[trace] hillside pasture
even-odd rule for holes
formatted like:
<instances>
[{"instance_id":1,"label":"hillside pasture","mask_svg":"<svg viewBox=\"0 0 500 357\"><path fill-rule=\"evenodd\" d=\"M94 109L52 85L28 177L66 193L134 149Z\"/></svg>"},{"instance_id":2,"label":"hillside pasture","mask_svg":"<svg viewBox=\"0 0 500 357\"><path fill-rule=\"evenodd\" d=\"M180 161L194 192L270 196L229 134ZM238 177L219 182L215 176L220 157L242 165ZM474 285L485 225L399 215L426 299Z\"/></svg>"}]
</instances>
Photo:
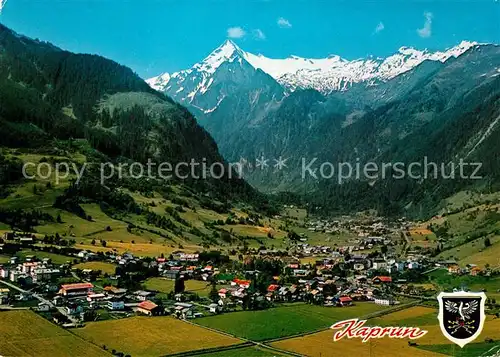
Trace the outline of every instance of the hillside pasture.
<instances>
[{"instance_id":1,"label":"hillside pasture","mask_svg":"<svg viewBox=\"0 0 500 357\"><path fill-rule=\"evenodd\" d=\"M460 263L465 264L475 264L483 268L488 265L492 268L496 268L500 267L500 236L496 236L489 239L492 245L488 247L484 247L484 242L481 242L483 246L482 248L475 252L470 252L462 259L461 259Z\"/></svg>"},{"instance_id":2,"label":"hillside pasture","mask_svg":"<svg viewBox=\"0 0 500 357\"><path fill-rule=\"evenodd\" d=\"M429 274L431 281L442 291L451 291L455 288L459 289L463 287L476 292L484 291L489 298L500 298L500 277L475 276L467 275L460 275L449 274L446 269L441 269L430 273Z\"/></svg>"}]
</instances>

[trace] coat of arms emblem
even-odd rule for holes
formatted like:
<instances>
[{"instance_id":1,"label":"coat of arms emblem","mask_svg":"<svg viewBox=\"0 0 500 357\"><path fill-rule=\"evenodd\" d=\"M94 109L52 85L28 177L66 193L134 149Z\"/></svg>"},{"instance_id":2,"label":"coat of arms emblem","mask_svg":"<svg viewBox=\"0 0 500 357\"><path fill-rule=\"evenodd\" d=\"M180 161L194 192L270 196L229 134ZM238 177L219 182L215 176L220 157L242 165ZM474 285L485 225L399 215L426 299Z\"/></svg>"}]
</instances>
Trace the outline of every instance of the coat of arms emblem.
<instances>
[{"instance_id":1,"label":"coat of arms emblem","mask_svg":"<svg viewBox=\"0 0 500 357\"><path fill-rule=\"evenodd\" d=\"M447 293L443 292L438 295L439 307L439 313L438 318L440 323L440 327L442 332L446 338L462 347L471 342L479 336L483 328L485 317L485 309L486 295L483 293L475 293L460 291L462 292Z\"/></svg>"}]
</instances>

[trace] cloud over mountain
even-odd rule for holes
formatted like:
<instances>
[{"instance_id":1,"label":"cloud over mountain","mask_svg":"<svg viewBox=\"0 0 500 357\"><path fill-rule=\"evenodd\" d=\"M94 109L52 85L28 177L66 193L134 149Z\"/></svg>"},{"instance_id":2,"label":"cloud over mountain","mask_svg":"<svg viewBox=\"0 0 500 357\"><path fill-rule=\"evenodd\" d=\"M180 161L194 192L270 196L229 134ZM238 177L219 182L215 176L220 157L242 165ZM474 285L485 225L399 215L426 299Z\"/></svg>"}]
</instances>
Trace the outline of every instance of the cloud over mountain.
<instances>
[{"instance_id":1,"label":"cloud over mountain","mask_svg":"<svg viewBox=\"0 0 500 357\"><path fill-rule=\"evenodd\" d=\"M383 22L379 22L375 28L374 30L374 34L378 34L379 33L385 29L385 26Z\"/></svg>"},{"instance_id":2,"label":"cloud over mountain","mask_svg":"<svg viewBox=\"0 0 500 357\"><path fill-rule=\"evenodd\" d=\"M291 28L292 26L292 25L289 20L286 19L282 17L279 17L277 21L278 26L282 28Z\"/></svg>"},{"instance_id":3,"label":"cloud over mountain","mask_svg":"<svg viewBox=\"0 0 500 357\"><path fill-rule=\"evenodd\" d=\"M426 12L424 13L425 19L424 25L422 28L418 29L417 30L418 35L423 38L427 38L431 36L432 34L432 26L433 14L430 12Z\"/></svg>"},{"instance_id":4,"label":"cloud over mountain","mask_svg":"<svg viewBox=\"0 0 500 357\"><path fill-rule=\"evenodd\" d=\"M264 32L260 29L256 29L252 31L255 39L260 40L265 40L266 38L266 36Z\"/></svg>"},{"instance_id":5,"label":"cloud over mountain","mask_svg":"<svg viewBox=\"0 0 500 357\"><path fill-rule=\"evenodd\" d=\"M239 38L243 38L246 34L245 30L241 27L231 27L227 29L227 35L229 38L233 38L237 39Z\"/></svg>"}]
</instances>

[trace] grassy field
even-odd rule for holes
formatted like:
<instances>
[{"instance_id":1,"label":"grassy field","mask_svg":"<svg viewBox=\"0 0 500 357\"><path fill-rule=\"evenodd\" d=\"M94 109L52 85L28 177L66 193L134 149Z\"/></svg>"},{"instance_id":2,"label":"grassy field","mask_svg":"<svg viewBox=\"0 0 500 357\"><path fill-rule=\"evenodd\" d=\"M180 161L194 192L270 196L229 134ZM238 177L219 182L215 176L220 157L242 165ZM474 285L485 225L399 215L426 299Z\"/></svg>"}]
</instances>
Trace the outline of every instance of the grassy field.
<instances>
[{"instance_id":1,"label":"grassy field","mask_svg":"<svg viewBox=\"0 0 500 357\"><path fill-rule=\"evenodd\" d=\"M0 255L0 264L4 264L9 262L10 261L10 257L8 256Z\"/></svg>"},{"instance_id":2,"label":"grassy field","mask_svg":"<svg viewBox=\"0 0 500 357\"><path fill-rule=\"evenodd\" d=\"M410 308L399 311L377 318L372 319L369 321L370 325L377 326L391 326L395 325L402 326L414 326L431 325L437 322L437 312L434 308L420 306L416 306Z\"/></svg>"},{"instance_id":3,"label":"grassy field","mask_svg":"<svg viewBox=\"0 0 500 357\"><path fill-rule=\"evenodd\" d=\"M368 357L401 357L405 356L428 357L443 357L443 355L415 348L409 348L406 340L387 339L371 340L365 343L358 339L344 339L337 342L333 342L333 331L329 330L301 337L284 340L272 343L271 346L293 352L312 357L330 357L345 356Z\"/></svg>"},{"instance_id":4,"label":"grassy field","mask_svg":"<svg viewBox=\"0 0 500 357\"><path fill-rule=\"evenodd\" d=\"M202 318L195 321L201 325L217 329L238 336L254 340L259 341L283 337L328 327L337 321L343 320L352 317L356 317L366 315L384 309L384 307L370 303L360 303L354 306L342 308L332 308L303 304L292 304L262 311L244 311Z\"/></svg>"},{"instance_id":5,"label":"grassy field","mask_svg":"<svg viewBox=\"0 0 500 357\"><path fill-rule=\"evenodd\" d=\"M115 272L116 267L114 264L103 262L94 261L90 262L87 262L78 264L74 266L73 267L73 268L85 270L83 269L89 269L97 271L99 270L103 273L114 274Z\"/></svg>"},{"instance_id":6,"label":"grassy field","mask_svg":"<svg viewBox=\"0 0 500 357\"><path fill-rule=\"evenodd\" d=\"M461 349L445 338L441 332L436 319L434 321L428 320L429 325L413 325L429 332L417 341L418 347L412 347L408 346L407 340L391 339L386 338L378 339L373 339L366 343L362 343L360 339L345 339L333 343L333 331L329 330L310 335L275 342L270 345L278 348L313 357L343 356L370 357L394 357L409 356L426 357L447 355L458 357L479 357L478 351L487 351L484 341L488 337L496 340L500 339L500 319L495 319L488 317L483 331L475 344L470 344ZM391 322L391 326L409 326L410 320L428 315L428 309L417 307L387 315L379 319L370 320L370 324L376 322ZM492 349L496 344L487 344Z\"/></svg>"},{"instance_id":7,"label":"grassy field","mask_svg":"<svg viewBox=\"0 0 500 357\"><path fill-rule=\"evenodd\" d=\"M417 227L413 227L410 231L410 235L413 241L432 241L436 240L436 235L431 231L425 227L423 226L419 226Z\"/></svg>"},{"instance_id":8,"label":"grassy field","mask_svg":"<svg viewBox=\"0 0 500 357\"><path fill-rule=\"evenodd\" d=\"M293 220L295 220L299 223L303 223L305 220L307 216L307 211L306 209L298 208L286 208L285 210L284 208L283 216L287 217Z\"/></svg>"},{"instance_id":9,"label":"grassy field","mask_svg":"<svg viewBox=\"0 0 500 357\"><path fill-rule=\"evenodd\" d=\"M169 317L135 317L126 319L88 323L84 328L72 330L78 335L100 346L104 344L110 349L114 349L133 356L152 357L200 349L220 347L240 343L238 339L215 333L194 325Z\"/></svg>"},{"instance_id":10,"label":"grassy field","mask_svg":"<svg viewBox=\"0 0 500 357\"><path fill-rule=\"evenodd\" d=\"M419 348L429 351L435 352L449 356L460 357L490 356L492 356L500 351L500 344L490 343L482 342L484 343L472 343L467 345L462 349L458 346L453 344L433 345L423 345Z\"/></svg>"},{"instance_id":11,"label":"grassy field","mask_svg":"<svg viewBox=\"0 0 500 357\"><path fill-rule=\"evenodd\" d=\"M257 347L249 347L247 348L235 349L224 351L209 353L199 355L202 357L232 357L236 356L247 357L272 357L287 356L289 355L282 354L269 350Z\"/></svg>"},{"instance_id":12,"label":"grassy field","mask_svg":"<svg viewBox=\"0 0 500 357\"><path fill-rule=\"evenodd\" d=\"M52 357L64 357L69 356L80 357L89 357L110 356L112 355L92 344L51 323L43 318L30 311L10 311L6 312L0 312L0 353L5 356L13 356L20 357L29 356Z\"/></svg>"},{"instance_id":13,"label":"grassy field","mask_svg":"<svg viewBox=\"0 0 500 357\"><path fill-rule=\"evenodd\" d=\"M456 259L462 267L470 263L475 264L483 268L488 264L492 267L500 266L500 236L489 236L492 245L486 249L484 243L485 239L481 238L448 250L441 254L440 257L447 259Z\"/></svg>"},{"instance_id":14,"label":"grassy field","mask_svg":"<svg viewBox=\"0 0 500 357\"><path fill-rule=\"evenodd\" d=\"M487 297L499 299L500 297L500 277L495 277L473 276L468 275L458 276L449 274L444 268L430 273L429 274L433 283L439 287L442 291L451 291L455 288L467 287L470 291L482 291L484 288Z\"/></svg>"},{"instance_id":15,"label":"grassy field","mask_svg":"<svg viewBox=\"0 0 500 357\"><path fill-rule=\"evenodd\" d=\"M226 225L221 227L228 231L232 231L235 234L243 237L248 236L258 238L267 238L269 232L273 235L275 239L281 239L285 237L286 233L282 231L273 229L269 227L253 226L238 224L234 225Z\"/></svg>"},{"instance_id":16,"label":"grassy field","mask_svg":"<svg viewBox=\"0 0 500 357\"><path fill-rule=\"evenodd\" d=\"M492 245L487 248L482 248L476 252L471 252L460 261L461 264L475 264L483 268L488 264L490 267L495 268L500 267L500 236L497 236L490 238Z\"/></svg>"},{"instance_id":17,"label":"grassy field","mask_svg":"<svg viewBox=\"0 0 500 357\"><path fill-rule=\"evenodd\" d=\"M98 244L94 246L89 243L83 244L75 244L76 248L95 252L104 251L102 252L113 251L122 254L128 252L138 256L143 256L156 257L161 255L163 253L166 257L173 252L180 250L177 246L172 246L167 244L145 243L128 243L114 242L107 241L106 247L103 247ZM200 248L196 246L192 246L184 245L182 251L187 252L194 252Z\"/></svg>"},{"instance_id":18,"label":"grassy field","mask_svg":"<svg viewBox=\"0 0 500 357\"><path fill-rule=\"evenodd\" d=\"M127 224L121 221L113 219L102 212L98 204L82 204L81 206L84 210L86 214L92 217L91 221L82 218L68 212L50 207L43 210L54 216L61 214L62 223L52 223L37 227L37 231L44 234L52 234L56 232L60 234L72 235L78 238L87 237L94 239L100 239L100 234L114 233L116 235L114 238L119 240L131 233L126 232ZM106 229L108 226L112 228L111 232L107 232Z\"/></svg>"},{"instance_id":19,"label":"grassy field","mask_svg":"<svg viewBox=\"0 0 500 357\"><path fill-rule=\"evenodd\" d=\"M446 200L448 208L444 211L445 215L441 216L435 217L421 225L420 228L424 229L433 225L435 230L439 227L447 233L442 236L446 239L445 249L438 257L444 259L455 259L464 264L471 263L477 264L481 266L488 264L493 267L500 265L498 257L500 246L500 238L497 233L500 228L500 221L499 206L500 193L490 194L480 194L468 191L466 192L461 192ZM485 249L484 240L488 236L492 243L492 247Z\"/></svg>"},{"instance_id":20,"label":"grassy field","mask_svg":"<svg viewBox=\"0 0 500 357\"><path fill-rule=\"evenodd\" d=\"M46 179L41 179L36 173L36 168L33 166L26 166L26 173L29 175L35 175L36 178L22 182L24 183L11 187L14 191L8 196L0 201L0 208L21 209L37 208L51 206L58 195L62 194L65 188L69 186L70 179L74 177L73 172L66 178L61 178L58 184L55 183L56 179L55 170L50 171L52 174ZM83 163L86 159L82 154L76 154L67 156L45 155L30 153L21 153L7 150L7 157L16 157L24 162L37 163L41 162L42 158L47 158L50 156L57 160L68 162ZM46 188L47 182L51 182L53 188ZM36 195L33 188L36 184L38 190ZM42 174L45 175L46 173L42 168Z\"/></svg>"},{"instance_id":21,"label":"grassy field","mask_svg":"<svg viewBox=\"0 0 500 357\"><path fill-rule=\"evenodd\" d=\"M161 278L150 278L144 284L147 290L156 290L165 293L167 293L174 290L174 281L169 279ZM196 280L185 280L185 292L191 292L196 293L200 296L207 297L211 289L211 286L209 282Z\"/></svg>"},{"instance_id":22,"label":"grassy field","mask_svg":"<svg viewBox=\"0 0 500 357\"><path fill-rule=\"evenodd\" d=\"M70 183L69 177L56 185L54 176L46 180L24 181L11 186L12 192L7 198L0 200L0 208L12 209L16 208L25 209L35 208L52 216L54 220L35 227L35 232L41 235L51 235L58 234L65 239L72 239L76 241L75 248L98 252L114 252L121 253L130 252L138 256L156 257L163 254L167 256L174 251L179 250L187 252L199 251L207 247L207 242L203 240L203 236L212 236L215 229L209 228L204 224L220 220L225 222L228 217L248 217L246 211L249 207L238 206L223 214L203 208L199 198L181 185L171 186L172 192L164 196L156 191L147 197L139 193L123 189L124 193L129 194L141 207L171 220L176 228L159 228L147 221L145 215L129 214L118 215L112 218L102 211L98 203L85 203L79 204L91 219L81 218L69 212L52 207L56 199ZM263 244L268 247L283 248L286 233L278 228L284 224L281 220L264 217L261 222L261 227L250 225L222 225L232 231L235 237L251 238L246 241L250 247L257 248ZM16 152L12 151L7 154L15 156L24 161L39 162L43 158L53 156L36 153ZM82 163L86 160L82 154L69 154L68 158L58 156L53 158ZM219 247L236 248L244 243L238 239L230 244L221 242L209 244ZM10 231L10 227L0 224L0 230ZM275 239L267 238L270 231ZM103 240L107 242L106 247L100 245ZM176 210L177 214L172 214L172 208ZM299 217L305 212L299 211ZM129 228L129 223L136 226ZM182 206L178 213L176 209ZM56 220L60 215L61 221Z\"/></svg>"},{"instance_id":23,"label":"grassy field","mask_svg":"<svg viewBox=\"0 0 500 357\"><path fill-rule=\"evenodd\" d=\"M79 258L74 257L56 254L48 252L41 251L23 250L19 251L16 255L21 259L23 259L27 256L31 256L29 255L35 256L40 259L49 258L51 259L53 263L58 264L64 264L68 262L73 262L74 260Z\"/></svg>"}]
</instances>

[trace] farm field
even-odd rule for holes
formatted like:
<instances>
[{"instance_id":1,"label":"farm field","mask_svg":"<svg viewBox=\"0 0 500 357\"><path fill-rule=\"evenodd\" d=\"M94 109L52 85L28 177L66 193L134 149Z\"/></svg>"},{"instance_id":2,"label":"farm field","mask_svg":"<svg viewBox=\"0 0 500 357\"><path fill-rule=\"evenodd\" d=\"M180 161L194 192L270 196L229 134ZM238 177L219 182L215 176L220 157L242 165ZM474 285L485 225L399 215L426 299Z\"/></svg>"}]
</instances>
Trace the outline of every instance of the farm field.
<instances>
[{"instance_id":1,"label":"farm field","mask_svg":"<svg viewBox=\"0 0 500 357\"><path fill-rule=\"evenodd\" d=\"M483 342L481 343L474 343L468 344L463 350L458 346L453 344L435 345L423 345L419 348L429 351L447 355L455 357L461 357L484 356L492 356L500 351L500 344L495 344Z\"/></svg>"},{"instance_id":2,"label":"farm field","mask_svg":"<svg viewBox=\"0 0 500 357\"><path fill-rule=\"evenodd\" d=\"M0 312L0 354L7 356L14 356L18 357L31 356L39 356L62 357L70 356L79 357L89 357L112 356L98 347L88 342L53 324L32 312L24 310L22 311L14 311Z\"/></svg>"},{"instance_id":3,"label":"farm field","mask_svg":"<svg viewBox=\"0 0 500 357\"><path fill-rule=\"evenodd\" d=\"M402 326L415 326L430 325L434 324L437 320L437 310L430 307L416 306L406 309L402 310L377 318L371 319L368 323L373 326L389 326L393 325Z\"/></svg>"},{"instance_id":4,"label":"farm field","mask_svg":"<svg viewBox=\"0 0 500 357\"><path fill-rule=\"evenodd\" d=\"M246 311L201 318L195 321L199 324L241 337L256 341L268 340L326 328L338 321L353 317L363 316L369 314L382 310L386 308L372 303L359 303L354 306L342 308L326 307L297 303L261 311Z\"/></svg>"},{"instance_id":5,"label":"farm field","mask_svg":"<svg viewBox=\"0 0 500 357\"><path fill-rule=\"evenodd\" d=\"M445 338L442 334L436 318L432 324L430 319L427 326L418 324L418 319L429 315L428 311L433 309L422 307L414 307L406 310L396 312L377 319L370 320L370 325L383 325L389 323L393 326L410 326L411 320L416 321L412 325L428 331L426 335L416 341L419 346L411 348L405 340L383 338L371 340L364 344L358 339L346 339L336 342L332 339L334 331L329 330L310 335L273 342L270 346L313 357L324 357L341 355L363 357L388 357L411 356L424 357L449 355L459 357L476 357L478 351L487 351L486 345L492 348L496 345L484 343L484 339L489 338L496 340L500 339L500 319L494 319L489 316L481 335L474 344L470 344L461 349ZM421 322L426 322L424 318Z\"/></svg>"},{"instance_id":6,"label":"farm field","mask_svg":"<svg viewBox=\"0 0 500 357\"><path fill-rule=\"evenodd\" d=\"M167 293L174 290L174 281L167 279L154 277L156 278L151 278L146 281L145 284L146 289L151 290L156 290L165 293ZM196 280L185 280L185 292L191 292L196 293L202 297L206 297L211 290L211 286L209 282Z\"/></svg>"},{"instance_id":7,"label":"farm field","mask_svg":"<svg viewBox=\"0 0 500 357\"><path fill-rule=\"evenodd\" d=\"M271 357L290 356L287 354L281 354L270 350L257 347L248 347L244 348L241 348L203 354L199 355L202 357L232 357L236 356L249 357Z\"/></svg>"},{"instance_id":8,"label":"farm field","mask_svg":"<svg viewBox=\"0 0 500 357\"><path fill-rule=\"evenodd\" d=\"M94 246L89 243L87 244L75 244L76 248L95 252L104 251L102 252L110 251L114 251L122 254L128 252L138 256L143 256L156 257L163 253L166 257L173 252L180 250L176 247L173 247L167 244L158 244L154 243L150 244L142 243L124 243L112 241L107 241L106 247L103 247L97 244ZM182 251L187 252L195 252L199 247L185 245Z\"/></svg>"},{"instance_id":9,"label":"farm field","mask_svg":"<svg viewBox=\"0 0 500 357\"><path fill-rule=\"evenodd\" d=\"M285 237L286 233L282 231L274 229L270 227L253 226L247 225L237 224L235 225L226 225L221 227L226 230L231 231L235 234L241 236L248 236L258 238L267 238L269 233L273 235L275 239L281 239Z\"/></svg>"},{"instance_id":10,"label":"farm field","mask_svg":"<svg viewBox=\"0 0 500 357\"><path fill-rule=\"evenodd\" d=\"M435 234L427 228L422 226L418 227L415 227L411 229L410 230L410 235L413 241L434 241L436 238Z\"/></svg>"},{"instance_id":11,"label":"farm field","mask_svg":"<svg viewBox=\"0 0 500 357\"><path fill-rule=\"evenodd\" d=\"M115 273L116 266L113 264L104 262L94 261L90 261L92 262L87 262L78 264L72 267L74 268L83 270L85 269L89 269L97 271L100 270L102 273L113 274Z\"/></svg>"},{"instance_id":12,"label":"farm field","mask_svg":"<svg viewBox=\"0 0 500 357\"><path fill-rule=\"evenodd\" d=\"M49 258L51 259L53 263L58 264L64 264L68 262L73 262L76 258L78 262L78 258L57 254L52 253L43 251L21 250L16 255L23 259L27 256L31 256L29 255L35 256L40 259Z\"/></svg>"},{"instance_id":13,"label":"farm field","mask_svg":"<svg viewBox=\"0 0 500 357\"><path fill-rule=\"evenodd\" d=\"M72 330L73 332L85 339L100 346L105 344L110 350L114 349L133 356L153 357L199 349L212 348L236 344L242 341L235 338L216 333L171 317L134 317L126 319L88 323L84 328Z\"/></svg>"}]
</instances>

